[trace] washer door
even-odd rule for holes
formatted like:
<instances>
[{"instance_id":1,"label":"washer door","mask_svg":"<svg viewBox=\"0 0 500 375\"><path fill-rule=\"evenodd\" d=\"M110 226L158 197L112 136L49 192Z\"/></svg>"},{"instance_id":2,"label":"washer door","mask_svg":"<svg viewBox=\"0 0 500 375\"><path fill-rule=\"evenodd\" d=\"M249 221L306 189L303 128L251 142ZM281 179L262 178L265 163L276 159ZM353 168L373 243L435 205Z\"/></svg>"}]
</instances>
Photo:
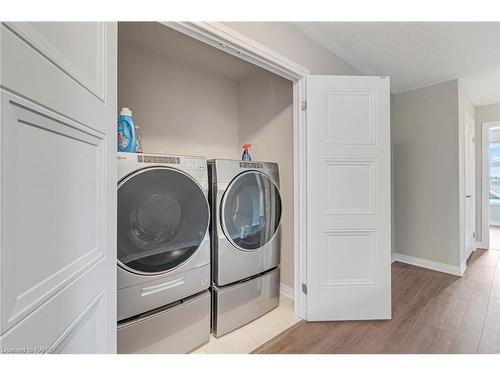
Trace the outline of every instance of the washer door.
<instances>
[{"instance_id":1,"label":"washer door","mask_svg":"<svg viewBox=\"0 0 500 375\"><path fill-rule=\"evenodd\" d=\"M221 222L223 231L230 242L240 250L253 251L262 247L272 239L278 229L281 216L281 200L277 186L268 176L260 172L248 171L237 176L229 185L223 197L221 208Z\"/></svg>"},{"instance_id":2,"label":"washer door","mask_svg":"<svg viewBox=\"0 0 500 375\"><path fill-rule=\"evenodd\" d=\"M209 208L207 200L200 186L188 175L178 170L164 167L156 167L141 170L129 176L120 182L118 186L118 222L117 255L119 265L132 272L143 274L155 274L168 271L180 265L194 254L204 239L209 223Z\"/></svg>"}]
</instances>

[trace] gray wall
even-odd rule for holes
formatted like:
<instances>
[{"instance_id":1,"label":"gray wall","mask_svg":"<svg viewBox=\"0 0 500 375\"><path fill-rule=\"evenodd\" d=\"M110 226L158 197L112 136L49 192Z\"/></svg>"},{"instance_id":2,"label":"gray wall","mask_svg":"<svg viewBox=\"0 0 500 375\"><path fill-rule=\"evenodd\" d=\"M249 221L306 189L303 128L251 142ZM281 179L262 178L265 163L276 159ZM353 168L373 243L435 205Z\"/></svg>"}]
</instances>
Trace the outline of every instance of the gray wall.
<instances>
[{"instance_id":1,"label":"gray wall","mask_svg":"<svg viewBox=\"0 0 500 375\"><path fill-rule=\"evenodd\" d=\"M442 263L453 266L460 266L459 203L459 171L458 80L452 80L447 82L391 96L391 127L393 160L394 252L410 256Z\"/></svg>"},{"instance_id":2,"label":"gray wall","mask_svg":"<svg viewBox=\"0 0 500 375\"><path fill-rule=\"evenodd\" d=\"M482 123L489 122L500 121L500 103L482 106L475 107L475 129L476 151L476 156L475 160L476 168L476 225L477 240L482 241L482 204L481 200L482 184Z\"/></svg>"},{"instance_id":3,"label":"gray wall","mask_svg":"<svg viewBox=\"0 0 500 375\"><path fill-rule=\"evenodd\" d=\"M199 155L211 158L238 158L240 152L238 124L239 120L238 105L238 83L226 78L182 64L150 51L131 44L121 44L119 49L118 68L118 104L120 108L124 106L132 109L134 118L141 128L145 152L193 155Z\"/></svg>"}]
</instances>

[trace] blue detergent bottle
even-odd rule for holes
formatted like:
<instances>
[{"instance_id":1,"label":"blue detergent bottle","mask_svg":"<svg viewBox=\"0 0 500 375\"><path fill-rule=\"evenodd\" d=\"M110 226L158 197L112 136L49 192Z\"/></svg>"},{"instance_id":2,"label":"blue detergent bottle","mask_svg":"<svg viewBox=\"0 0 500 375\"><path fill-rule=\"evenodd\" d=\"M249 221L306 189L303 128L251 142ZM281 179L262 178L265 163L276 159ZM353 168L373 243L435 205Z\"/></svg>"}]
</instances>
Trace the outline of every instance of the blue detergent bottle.
<instances>
[{"instance_id":1,"label":"blue detergent bottle","mask_svg":"<svg viewBox=\"0 0 500 375\"><path fill-rule=\"evenodd\" d=\"M119 152L136 152L137 146L136 136L136 132L132 115L132 111L128 108L124 107L121 111L118 120L118 140L117 138Z\"/></svg>"}]
</instances>

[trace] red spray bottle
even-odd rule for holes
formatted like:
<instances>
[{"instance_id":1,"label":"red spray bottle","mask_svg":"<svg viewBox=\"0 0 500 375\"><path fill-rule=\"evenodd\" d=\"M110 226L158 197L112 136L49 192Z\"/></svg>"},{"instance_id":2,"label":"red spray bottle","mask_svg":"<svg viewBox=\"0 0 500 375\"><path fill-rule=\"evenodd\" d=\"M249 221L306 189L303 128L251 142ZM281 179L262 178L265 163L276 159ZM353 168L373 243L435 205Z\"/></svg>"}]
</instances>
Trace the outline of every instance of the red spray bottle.
<instances>
[{"instance_id":1,"label":"red spray bottle","mask_svg":"<svg viewBox=\"0 0 500 375\"><path fill-rule=\"evenodd\" d=\"M244 144L243 147L244 150L242 156L242 160L245 161L251 161L251 157L249 153L249 149L251 146L251 144Z\"/></svg>"}]
</instances>

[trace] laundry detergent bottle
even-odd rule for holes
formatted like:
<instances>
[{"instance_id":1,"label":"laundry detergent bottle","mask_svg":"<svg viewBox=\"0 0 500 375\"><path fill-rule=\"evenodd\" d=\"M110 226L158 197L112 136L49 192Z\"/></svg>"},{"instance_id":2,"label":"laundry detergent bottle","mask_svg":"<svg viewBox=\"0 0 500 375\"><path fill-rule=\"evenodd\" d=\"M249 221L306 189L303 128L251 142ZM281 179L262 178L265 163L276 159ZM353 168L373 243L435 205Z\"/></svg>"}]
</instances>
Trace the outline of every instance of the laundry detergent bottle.
<instances>
[{"instance_id":1,"label":"laundry detergent bottle","mask_svg":"<svg viewBox=\"0 0 500 375\"><path fill-rule=\"evenodd\" d=\"M118 120L118 134L117 138L119 152L136 152L137 147L136 132L132 115L132 111L128 108L123 107L121 111Z\"/></svg>"},{"instance_id":2,"label":"laundry detergent bottle","mask_svg":"<svg viewBox=\"0 0 500 375\"><path fill-rule=\"evenodd\" d=\"M242 160L245 161L251 161L251 157L249 153L249 149L251 146L251 144L244 144L243 147L244 150L242 156Z\"/></svg>"}]
</instances>

